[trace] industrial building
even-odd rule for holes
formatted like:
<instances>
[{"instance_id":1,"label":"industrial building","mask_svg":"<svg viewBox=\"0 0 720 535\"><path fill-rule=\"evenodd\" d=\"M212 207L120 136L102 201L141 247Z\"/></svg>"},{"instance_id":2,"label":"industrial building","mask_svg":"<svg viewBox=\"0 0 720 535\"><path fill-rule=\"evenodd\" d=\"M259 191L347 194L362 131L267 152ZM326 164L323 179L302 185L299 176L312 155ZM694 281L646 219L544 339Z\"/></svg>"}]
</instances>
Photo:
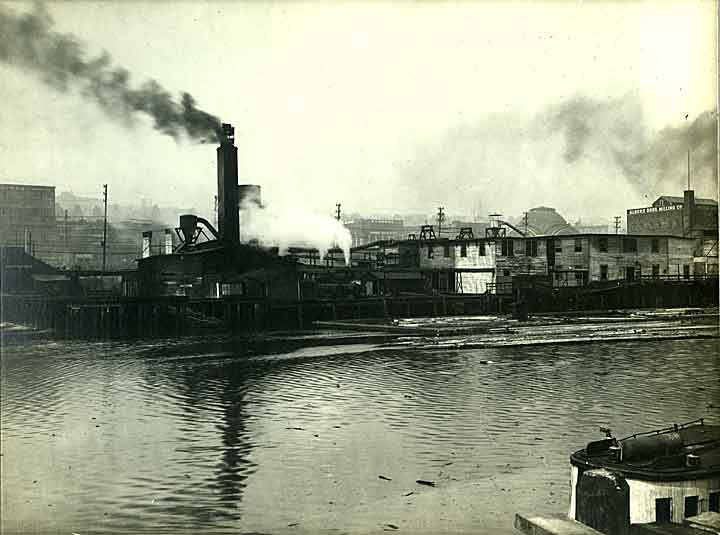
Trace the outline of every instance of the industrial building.
<instances>
[{"instance_id":1,"label":"industrial building","mask_svg":"<svg viewBox=\"0 0 720 535\"><path fill-rule=\"evenodd\" d=\"M426 237L422 239L380 242L352 249L351 264L353 268L365 268L377 281L374 288L374 294L399 292L436 293L509 293L515 277L533 277L552 287L577 287L612 281L635 281L651 278L689 279L717 273L717 258L702 257L701 240L674 236L607 234L575 234L555 236L514 236L502 224L491 228L481 239L470 235L459 235L453 239Z\"/></svg>"},{"instance_id":2,"label":"industrial building","mask_svg":"<svg viewBox=\"0 0 720 535\"><path fill-rule=\"evenodd\" d=\"M695 198L694 190L686 190L683 197L669 196L661 196L649 207L631 209L627 210L627 233L632 234L654 234L713 239L717 240L718 232L718 200L703 198Z\"/></svg>"},{"instance_id":3,"label":"industrial building","mask_svg":"<svg viewBox=\"0 0 720 535\"><path fill-rule=\"evenodd\" d=\"M143 233L142 253L138 263L138 295L159 296L219 297L231 295L257 298L298 299L301 295L301 275L298 262L292 257L280 257L275 250L262 248L252 243L240 243L240 206L247 202L261 203L259 186L238 184L237 148L234 144L234 129L230 124L223 124L223 138L217 150L217 228L205 218L192 214L181 215L174 235L163 230L160 237L161 248L159 252L154 244L157 233L147 231Z\"/></svg>"},{"instance_id":4,"label":"industrial building","mask_svg":"<svg viewBox=\"0 0 720 535\"><path fill-rule=\"evenodd\" d=\"M109 221L105 230L103 217L68 217L57 219L57 238L46 259L51 265L74 270L100 270L103 266L103 235L106 230L105 267L110 270L129 270L137 268L137 262L142 250L142 233L152 227L156 232L164 230L160 223L144 220ZM158 254L165 251L164 244L157 243L153 249Z\"/></svg>"},{"instance_id":5,"label":"industrial building","mask_svg":"<svg viewBox=\"0 0 720 535\"><path fill-rule=\"evenodd\" d=\"M578 287L615 281L633 281L668 278L686 279L717 273L717 256L706 250L702 237L669 233L636 233L624 234L578 233L551 207L532 208L523 223L514 225L496 217L476 230L472 226L452 228L453 238L436 236L432 225L422 225L418 232L407 233L400 220L361 220L347 223L354 232L349 264L339 248L323 254L310 248L294 247L283 253L242 240L242 208L248 201L261 205L259 186L238 184L237 150L231 125L224 125L224 138L217 149L217 227L204 218L191 214L181 215L176 232L145 232L137 280L137 295L209 298L235 296L251 299L294 300L370 296L511 293L516 278L530 278L551 288ZM701 225L702 218L696 215L691 221Z\"/></svg>"},{"instance_id":6,"label":"industrial building","mask_svg":"<svg viewBox=\"0 0 720 535\"><path fill-rule=\"evenodd\" d=\"M25 251L42 259L47 259L49 250L54 244L56 237L55 198L55 188L51 186L25 185L15 184L0 184L0 246L22 247Z\"/></svg>"},{"instance_id":7,"label":"industrial building","mask_svg":"<svg viewBox=\"0 0 720 535\"><path fill-rule=\"evenodd\" d=\"M350 230L352 238L352 246L359 246L378 241L391 240L400 240L406 237L403 220L399 219L377 219L360 218L344 221L344 226Z\"/></svg>"}]
</instances>

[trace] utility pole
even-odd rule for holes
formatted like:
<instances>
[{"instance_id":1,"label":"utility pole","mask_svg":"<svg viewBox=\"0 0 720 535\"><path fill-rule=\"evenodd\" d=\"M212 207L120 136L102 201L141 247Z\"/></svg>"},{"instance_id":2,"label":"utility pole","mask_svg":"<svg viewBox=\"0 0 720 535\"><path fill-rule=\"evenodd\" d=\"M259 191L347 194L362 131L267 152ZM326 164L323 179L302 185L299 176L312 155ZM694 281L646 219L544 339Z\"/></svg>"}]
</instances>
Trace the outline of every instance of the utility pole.
<instances>
[{"instance_id":1,"label":"utility pole","mask_svg":"<svg viewBox=\"0 0 720 535\"><path fill-rule=\"evenodd\" d=\"M527 237L528 229L528 212L524 212L523 215L524 231L524 233Z\"/></svg>"},{"instance_id":2,"label":"utility pole","mask_svg":"<svg viewBox=\"0 0 720 535\"><path fill-rule=\"evenodd\" d=\"M64 211L64 263L66 268L70 267L69 266L69 262L70 254L68 244L68 211L66 208Z\"/></svg>"},{"instance_id":3,"label":"utility pole","mask_svg":"<svg viewBox=\"0 0 720 535\"><path fill-rule=\"evenodd\" d=\"M688 192L690 189L690 152L688 149L687 156L687 186Z\"/></svg>"},{"instance_id":4,"label":"utility pole","mask_svg":"<svg viewBox=\"0 0 720 535\"><path fill-rule=\"evenodd\" d=\"M103 236L102 245L103 249L102 254L102 271L105 272L106 268L106 260L107 238L107 213L108 187L106 183L103 186L104 218L103 225Z\"/></svg>"},{"instance_id":5,"label":"utility pole","mask_svg":"<svg viewBox=\"0 0 720 535\"><path fill-rule=\"evenodd\" d=\"M614 220L615 234L618 234L621 223L621 216L614 216Z\"/></svg>"},{"instance_id":6,"label":"utility pole","mask_svg":"<svg viewBox=\"0 0 720 535\"><path fill-rule=\"evenodd\" d=\"M341 203L336 203L336 220L340 221L341 219Z\"/></svg>"},{"instance_id":7,"label":"utility pole","mask_svg":"<svg viewBox=\"0 0 720 535\"><path fill-rule=\"evenodd\" d=\"M214 220L213 222L217 229L218 225L218 197L216 194L214 197L214 202L213 213Z\"/></svg>"},{"instance_id":8,"label":"utility pole","mask_svg":"<svg viewBox=\"0 0 720 535\"><path fill-rule=\"evenodd\" d=\"M437 237L439 238L441 237L441 233L442 223L444 222L445 218L444 211L444 207L440 206L442 207L438 207L438 213L437 217L438 225L438 230Z\"/></svg>"}]
</instances>

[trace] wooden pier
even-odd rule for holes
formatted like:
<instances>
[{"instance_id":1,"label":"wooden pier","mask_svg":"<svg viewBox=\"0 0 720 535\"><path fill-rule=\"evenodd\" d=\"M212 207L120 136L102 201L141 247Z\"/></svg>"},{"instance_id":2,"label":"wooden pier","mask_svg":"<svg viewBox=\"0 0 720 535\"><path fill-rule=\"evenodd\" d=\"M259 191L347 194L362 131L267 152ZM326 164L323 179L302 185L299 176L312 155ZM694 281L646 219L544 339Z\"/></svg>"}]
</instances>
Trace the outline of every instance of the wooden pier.
<instances>
[{"instance_id":1,"label":"wooden pier","mask_svg":"<svg viewBox=\"0 0 720 535\"><path fill-rule=\"evenodd\" d=\"M423 317L494 314L508 308L508 297L486 294L473 296L429 296L394 298L370 298L342 300L284 301L268 299L249 299L232 296L216 299L190 299L185 297L88 299L47 297L24 295L2 295L2 319L40 329L51 329L57 336L105 338L158 336L190 334L210 330L237 332L308 328L318 321L332 321L353 319Z\"/></svg>"},{"instance_id":2,"label":"wooden pier","mask_svg":"<svg viewBox=\"0 0 720 535\"><path fill-rule=\"evenodd\" d=\"M30 326L36 329L48 329L60 336L109 338L182 335L210 330L239 332L310 328L317 322L331 322L345 320L414 318L451 316L512 314L523 321L529 315L578 311L641 308L716 307L718 303L718 287L716 278L693 282L659 281L572 288L546 290L532 287L517 288L511 294L455 294L303 300L286 300L232 296L199 299L184 297L59 297L19 294L2 294L2 320Z\"/></svg>"}]
</instances>

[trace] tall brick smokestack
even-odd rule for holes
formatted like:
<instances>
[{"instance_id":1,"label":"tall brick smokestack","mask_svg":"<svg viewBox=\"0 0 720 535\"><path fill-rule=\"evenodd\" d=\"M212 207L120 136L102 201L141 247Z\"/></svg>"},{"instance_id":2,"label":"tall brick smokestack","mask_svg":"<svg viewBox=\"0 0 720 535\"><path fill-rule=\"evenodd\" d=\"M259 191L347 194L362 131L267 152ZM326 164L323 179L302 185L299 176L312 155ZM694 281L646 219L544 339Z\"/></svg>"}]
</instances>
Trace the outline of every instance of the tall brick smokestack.
<instances>
[{"instance_id":1,"label":"tall brick smokestack","mask_svg":"<svg viewBox=\"0 0 720 535\"><path fill-rule=\"evenodd\" d=\"M220 145L217 149L218 208L218 230L221 240L231 243L239 242L238 181L237 148L234 144L234 128L229 124L223 123Z\"/></svg>"}]
</instances>

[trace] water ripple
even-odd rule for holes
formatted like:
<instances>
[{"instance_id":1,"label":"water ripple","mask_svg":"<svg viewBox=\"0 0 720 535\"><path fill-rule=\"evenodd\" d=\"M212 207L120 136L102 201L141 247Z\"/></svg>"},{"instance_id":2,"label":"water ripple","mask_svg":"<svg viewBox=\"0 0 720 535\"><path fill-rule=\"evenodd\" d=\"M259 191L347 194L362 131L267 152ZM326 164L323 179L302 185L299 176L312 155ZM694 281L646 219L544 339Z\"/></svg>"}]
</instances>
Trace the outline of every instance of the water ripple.
<instances>
[{"instance_id":1,"label":"water ripple","mask_svg":"<svg viewBox=\"0 0 720 535\"><path fill-rule=\"evenodd\" d=\"M512 533L512 516L516 511L559 512L566 510L567 455L598 435L599 426L609 426L619 435L702 416L717 420L720 415L720 360L717 340L612 343L576 346L506 347L465 350L429 347L409 351L366 344L306 346L317 338L269 339L254 343L218 338L167 340L140 343L67 341L5 348L2 357L1 430L3 459L3 533L168 531L186 529L280 532L292 524L321 529L378 530L377 515L417 525L452 514L456 526L487 526L496 532ZM416 479L435 480L436 489L417 488Z\"/></svg>"}]
</instances>

